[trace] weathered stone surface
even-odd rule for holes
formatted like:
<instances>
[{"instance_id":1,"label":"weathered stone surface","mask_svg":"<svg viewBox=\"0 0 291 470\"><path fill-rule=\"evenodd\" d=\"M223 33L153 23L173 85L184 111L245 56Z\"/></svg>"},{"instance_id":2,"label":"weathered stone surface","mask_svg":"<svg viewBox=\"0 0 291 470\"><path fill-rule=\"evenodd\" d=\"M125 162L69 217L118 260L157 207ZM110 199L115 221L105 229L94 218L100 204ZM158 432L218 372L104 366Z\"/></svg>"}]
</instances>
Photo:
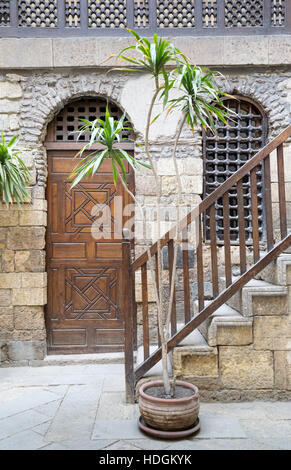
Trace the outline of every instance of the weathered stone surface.
<instances>
[{"instance_id":1,"label":"weathered stone surface","mask_svg":"<svg viewBox=\"0 0 291 470\"><path fill-rule=\"evenodd\" d=\"M287 315L287 295L282 295L278 296L274 295L266 297L267 296L253 296L253 314L258 316L277 315Z\"/></svg>"},{"instance_id":2,"label":"weathered stone surface","mask_svg":"<svg viewBox=\"0 0 291 470\"><path fill-rule=\"evenodd\" d=\"M188 157L187 159L183 159L178 161L178 168L180 176L185 175L202 175L203 171L203 160L200 158L196 158ZM157 161L157 171L160 176L174 176L176 175L173 161L168 158L164 158Z\"/></svg>"},{"instance_id":3,"label":"weathered stone surface","mask_svg":"<svg viewBox=\"0 0 291 470\"><path fill-rule=\"evenodd\" d=\"M1 307L0 312L0 330L6 330L13 329L14 325L13 312L13 308L12 306L10 307Z\"/></svg>"},{"instance_id":4,"label":"weathered stone surface","mask_svg":"<svg viewBox=\"0 0 291 470\"><path fill-rule=\"evenodd\" d=\"M0 68L7 69L33 68L46 67L52 67L53 64L52 59L52 40L48 38L23 38L19 39L13 38L1 38L0 53Z\"/></svg>"},{"instance_id":5,"label":"weathered stone surface","mask_svg":"<svg viewBox=\"0 0 291 470\"><path fill-rule=\"evenodd\" d=\"M212 282L204 282L204 298L209 300L213 298L213 295ZM190 289L190 294L192 302L194 302L198 297L198 281L194 282Z\"/></svg>"},{"instance_id":6,"label":"weathered stone surface","mask_svg":"<svg viewBox=\"0 0 291 470\"><path fill-rule=\"evenodd\" d=\"M19 119L17 114L13 114L9 116L9 127L11 131L14 131L19 129L20 128Z\"/></svg>"},{"instance_id":7,"label":"weathered stone surface","mask_svg":"<svg viewBox=\"0 0 291 470\"><path fill-rule=\"evenodd\" d=\"M225 347L223 346L219 348L219 365L221 377L221 381L223 388L236 389L264 389L273 388L274 382L273 359L272 351L255 351L252 346L231 346Z\"/></svg>"},{"instance_id":8,"label":"weathered stone surface","mask_svg":"<svg viewBox=\"0 0 291 470\"><path fill-rule=\"evenodd\" d=\"M10 82L6 81L7 82L2 82L0 88L0 99L6 98L10 99L14 99L21 98L22 94L22 92L21 88L19 84L14 82Z\"/></svg>"},{"instance_id":9,"label":"weathered stone surface","mask_svg":"<svg viewBox=\"0 0 291 470\"><path fill-rule=\"evenodd\" d=\"M41 330L35 329L30 329L20 330L14 329L12 333L12 340L15 341L26 341L24 342L31 341L45 341L46 339L46 331L43 327Z\"/></svg>"},{"instance_id":10,"label":"weathered stone surface","mask_svg":"<svg viewBox=\"0 0 291 470\"><path fill-rule=\"evenodd\" d=\"M173 367L176 376L188 376L203 377L208 376L213 377L218 375L218 357L217 352L215 348L210 348L206 351L197 351L194 347L188 346L190 347L179 347L174 349L173 356Z\"/></svg>"},{"instance_id":11,"label":"weathered stone surface","mask_svg":"<svg viewBox=\"0 0 291 470\"><path fill-rule=\"evenodd\" d=\"M136 178L136 184L137 194L139 194L156 195L157 191L157 190L154 177L152 176L137 175Z\"/></svg>"},{"instance_id":12,"label":"weathered stone surface","mask_svg":"<svg viewBox=\"0 0 291 470\"><path fill-rule=\"evenodd\" d=\"M41 272L45 270L45 252L41 250L28 250L26 251L17 251L15 254L15 270L21 272Z\"/></svg>"},{"instance_id":13,"label":"weathered stone surface","mask_svg":"<svg viewBox=\"0 0 291 470\"><path fill-rule=\"evenodd\" d=\"M47 217L46 212L42 211L24 211L19 214L20 219L19 222L21 226L46 226L47 221Z\"/></svg>"},{"instance_id":14,"label":"weathered stone surface","mask_svg":"<svg viewBox=\"0 0 291 470\"><path fill-rule=\"evenodd\" d=\"M283 350L290 349L291 344L290 337L291 337L290 330L291 323L288 317L264 316L266 317L254 317L254 348L257 350Z\"/></svg>"},{"instance_id":15,"label":"weathered stone surface","mask_svg":"<svg viewBox=\"0 0 291 470\"><path fill-rule=\"evenodd\" d=\"M0 306L9 306L11 303L11 291L10 289L6 289L0 288Z\"/></svg>"},{"instance_id":16,"label":"weathered stone surface","mask_svg":"<svg viewBox=\"0 0 291 470\"><path fill-rule=\"evenodd\" d=\"M14 251L10 250L3 250L1 256L1 268L2 272L13 272L14 270L14 255L15 255Z\"/></svg>"},{"instance_id":17,"label":"weathered stone surface","mask_svg":"<svg viewBox=\"0 0 291 470\"><path fill-rule=\"evenodd\" d=\"M274 351L274 358L275 380L275 387L279 389L286 390L291 390L291 350L287 351ZM289 348L291 349L291 343Z\"/></svg>"},{"instance_id":18,"label":"weathered stone surface","mask_svg":"<svg viewBox=\"0 0 291 470\"><path fill-rule=\"evenodd\" d=\"M45 227L16 227L14 228L9 228L8 233L7 248L15 250L32 249L43 249L45 245Z\"/></svg>"},{"instance_id":19,"label":"weathered stone surface","mask_svg":"<svg viewBox=\"0 0 291 470\"><path fill-rule=\"evenodd\" d=\"M6 209L8 210L0 210L0 226L5 227L12 226L16 226L18 223L18 211L14 211L10 209Z\"/></svg>"},{"instance_id":20,"label":"weathered stone surface","mask_svg":"<svg viewBox=\"0 0 291 470\"><path fill-rule=\"evenodd\" d=\"M251 344L253 340L253 335L252 326L249 324L246 325L233 323L227 323L221 324L217 323L216 334L216 345L242 346Z\"/></svg>"},{"instance_id":21,"label":"weathered stone surface","mask_svg":"<svg viewBox=\"0 0 291 470\"><path fill-rule=\"evenodd\" d=\"M20 109L20 105L19 101L13 101L5 99L2 99L0 103L0 110L3 110L3 112L8 113L18 113ZM0 53L1 55L1 51Z\"/></svg>"},{"instance_id":22,"label":"weathered stone surface","mask_svg":"<svg viewBox=\"0 0 291 470\"><path fill-rule=\"evenodd\" d=\"M45 354L45 343L40 341L13 341L8 344L8 356L11 361L28 360L40 360L44 358Z\"/></svg>"},{"instance_id":23,"label":"weathered stone surface","mask_svg":"<svg viewBox=\"0 0 291 470\"><path fill-rule=\"evenodd\" d=\"M15 273L0 273L0 287L5 289L13 288L17 288L21 287L21 274Z\"/></svg>"},{"instance_id":24,"label":"weathered stone surface","mask_svg":"<svg viewBox=\"0 0 291 470\"><path fill-rule=\"evenodd\" d=\"M178 48L184 52L186 56L190 58L193 63L201 65L216 65L224 63L224 38L216 37L202 37L196 38L192 37L188 37L178 38L178 37L174 40Z\"/></svg>"},{"instance_id":25,"label":"weathered stone surface","mask_svg":"<svg viewBox=\"0 0 291 470\"><path fill-rule=\"evenodd\" d=\"M46 287L47 283L47 273L42 272L40 273L29 273L21 274L21 284L23 288L28 288L32 287L33 288L37 288Z\"/></svg>"},{"instance_id":26,"label":"weathered stone surface","mask_svg":"<svg viewBox=\"0 0 291 470\"><path fill-rule=\"evenodd\" d=\"M233 65L244 64L242 65L264 64L268 64L269 57L268 56L268 48L269 38L266 36L260 36L260 38L255 38L252 36L248 37L230 37L224 38L225 42L224 55L224 64ZM249 54L250 49L253 53Z\"/></svg>"},{"instance_id":27,"label":"weathered stone surface","mask_svg":"<svg viewBox=\"0 0 291 470\"><path fill-rule=\"evenodd\" d=\"M30 306L31 307L23 306L14 307L14 316L15 328L18 330L40 330L45 327L44 322L44 313L42 307L38 307Z\"/></svg>"},{"instance_id":28,"label":"weathered stone surface","mask_svg":"<svg viewBox=\"0 0 291 470\"><path fill-rule=\"evenodd\" d=\"M269 64L290 64L291 48L291 40L290 36L286 35L275 36L269 37Z\"/></svg>"},{"instance_id":29,"label":"weathered stone surface","mask_svg":"<svg viewBox=\"0 0 291 470\"><path fill-rule=\"evenodd\" d=\"M42 288L21 288L19 289L12 289L12 301L13 305L45 305L47 301L47 296L46 289Z\"/></svg>"},{"instance_id":30,"label":"weathered stone surface","mask_svg":"<svg viewBox=\"0 0 291 470\"><path fill-rule=\"evenodd\" d=\"M96 38L71 38L70 42L65 39L53 39L53 62L55 67L74 66L78 67L85 66L91 66L96 65Z\"/></svg>"}]
</instances>

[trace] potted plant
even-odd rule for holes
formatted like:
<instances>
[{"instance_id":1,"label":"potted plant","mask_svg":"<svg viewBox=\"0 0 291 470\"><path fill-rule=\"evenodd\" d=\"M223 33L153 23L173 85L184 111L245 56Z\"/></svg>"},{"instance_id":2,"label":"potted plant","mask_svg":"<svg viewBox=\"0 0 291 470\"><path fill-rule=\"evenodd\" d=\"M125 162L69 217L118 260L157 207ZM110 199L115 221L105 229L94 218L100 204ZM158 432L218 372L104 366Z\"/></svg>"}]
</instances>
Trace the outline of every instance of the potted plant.
<instances>
[{"instance_id":1,"label":"potted plant","mask_svg":"<svg viewBox=\"0 0 291 470\"><path fill-rule=\"evenodd\" d=\"M196 429L199 409L198 390L196 386L183 381L170 381L167 357L171 313L173 302L178 247L181 242L180 225L180 209L183 203L182 196L182 186L177 159L177 148L183 127L187 125L192 131L199 125L216 133L215 122L219 120L225 123L229 113L221 98L226 95L219 88L216 82L216 72L191 65L187 58L167 39L158 38L155 34L152 41L146 38L141 38L136 32L129 30L137 43L124 49L116 56L127 62L130 68L119 68L119 69L150 74L154 82L154 90L148 111L145 129L145 153L148 163L136 159L123 150L118 149L119 136L124 124L124 116L118 122L111 118L107 108L105 121L98 119L92 122L86 121L80 132L91 132L91 141L82 148L81 155L95 143L103 143L104 151L95 151L84 157L80 165L76 167L73 173L74 179L73 185L77 184L82 178L96 172L104 158L111 158L114 181L120 180L124 188L140 208L143 216L143 207L129 190L126 183L126 174L123 163L124 159L136 170L139 164L152 169L156 185L157 237L158 283L156 280L150 248L150 244L146 241L149 264L155 296L160 337L162 349L162 364L163 376L161 381L154 381L143 384L139 391L139 406L144 423L140 425L145 431L162 436L164 431L167 437L188 434ZM174 243L174 257L171 288L167 308L163 290L162 274L161 225L161 192L160 181L155 160L151 154L149 142L150 125L161 115L153 116L154 105L162 101L167 113L175 112L181 114L172 154L172 160L174 165L178 190L176 205L177 211L177 228ZM135 52L134 56L127 55L130 50Z\"/></svg>"},{"instance_id":2,"label":"potted plant","mask_svg":"<svg viewBox=\"0 0 291 470\"><path fill-rule=\"evenodd\" d=\"M7 206L10 204L16 202L20 208L21 206L20 202L25 202L29 200L29 195L26 186L29 180L29 170L19 155L23 151L15 149L18 135L15 135L7 144L3 132L1 133L0 150L0 195L2 200Z\"/></svg>"}]
</instances>

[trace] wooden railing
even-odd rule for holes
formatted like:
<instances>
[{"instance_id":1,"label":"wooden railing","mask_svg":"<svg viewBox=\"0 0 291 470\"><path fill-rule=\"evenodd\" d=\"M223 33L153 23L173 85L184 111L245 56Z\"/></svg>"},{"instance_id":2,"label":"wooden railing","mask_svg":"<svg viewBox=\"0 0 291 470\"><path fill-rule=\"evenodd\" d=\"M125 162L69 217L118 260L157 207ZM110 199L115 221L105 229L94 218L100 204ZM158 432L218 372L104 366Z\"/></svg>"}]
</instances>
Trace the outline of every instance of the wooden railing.
<instances>
[{"instance_id":1,"label":"wooden railing","mask_svg":"<svg viewBox=\"0 0 291 470\"><path fill-rule=\"evenodd\" d=\"M183 243L182 250L182 261L184 304L184 326L177 332L176 298L174 297L171 319L171 337L168 343L168 352L176 346L208 317L281 253L291 245L291 234L287 232L287 215L285 191L284 154L283 143L291 137L291 125L269 143L188 214L180 223ZM130 261L130 241L123 239L123 283L125 327L125 359L127 394L127 401L133 401L135 383L161 359L161 349L159 340L156 350L150 355L150 335L153 327L149 320L148 284L147 271L149 261L147 251L132 263ZM240 259L240 276L233 279L232 274L231 248L229 218L229 194L231 190L236 190L238 201L239 247ZM188 251L185 246L194 224L196 235L196 263L198 290L198 313L194 317L191 311L189 262ZM204 249L202 225L206 210L210 217L210 242L212 293L213 300L205 306L204 293ZM137 270L141 270L142 302L142 336L144 356L143 362L134 366L134 350L137 343L137 328L134 278ZM217 251L216 216L216 200L223 198L224 244L225 285L220 287ZM276 150L279 211L280 226L278 233L273 225L273 216L271 182L270 154ZM250 181L251 201L252 245L246 245L243 194L243 180L247 175ZM264 189L265 245L261 253L262 244L259 236L257 186L257 174L258 170L262 176ZM174 240L176 235L176 227L173 227L160 241L161 247L168 246L169 280L173 269ZM155 243L150 248L152 259L155 263L156 279L158 279L157 249L159 244ZM246 253L251 248L254 255L251 263ZM277 239L275 244L275 234Z\"/></svg>"},{"instance_id":2,"label":"wooden railing","mask_svg":"<svg viewBox=\"0 0 291 470\"><path fill-rule=\"evenodd\" d=\"M233 1L216 0L184 1L166 2L162 0L47 0L42 1L22 0L0 0L0 37L32 37L111 36L119 36L128 35L126 28L132 28L138 31L143 35L152 35L155 31L160 35L190 35L195 36L208 35L227 35L225 36L256 34L283 34L290 33L291 21L289 1L271 0L259 0L255 2L242 2L238 5Z\"/></svg>"}]
</instances>

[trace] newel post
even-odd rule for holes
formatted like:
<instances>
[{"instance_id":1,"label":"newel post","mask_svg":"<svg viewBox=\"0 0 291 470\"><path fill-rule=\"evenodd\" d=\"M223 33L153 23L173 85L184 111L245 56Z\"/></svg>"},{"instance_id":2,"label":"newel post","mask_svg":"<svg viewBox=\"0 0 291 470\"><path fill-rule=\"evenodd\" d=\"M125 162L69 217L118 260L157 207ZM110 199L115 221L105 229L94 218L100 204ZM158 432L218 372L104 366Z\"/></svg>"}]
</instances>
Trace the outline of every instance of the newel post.
<instances>
[{"instance_id":1,"label":"newel post","mask_svg":"<svg viewBox=\"0 0 291 470\"><path fill-rule=\"evenodd\" d=\"M124 345L125 369L126 400L127 403L135 403L135 389L134 366L134 324L132 302L132 290L133 286L132 281L131 256L131 249L129 237L129 229L123 229L122 254L122 280L121 278L122 286L122 304L124 320L124 334L125 338Z\"/></svg>"}]
</instances>

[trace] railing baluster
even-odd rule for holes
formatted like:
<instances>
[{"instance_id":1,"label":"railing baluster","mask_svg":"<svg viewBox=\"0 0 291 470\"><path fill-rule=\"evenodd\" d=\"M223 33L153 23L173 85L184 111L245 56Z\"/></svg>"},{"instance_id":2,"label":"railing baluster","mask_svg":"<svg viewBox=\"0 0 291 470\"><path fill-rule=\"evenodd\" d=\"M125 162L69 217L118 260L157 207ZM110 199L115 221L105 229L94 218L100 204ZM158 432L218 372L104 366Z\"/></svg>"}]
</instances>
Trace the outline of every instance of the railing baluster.
<instances>
[{"instance_id":1,"label":"railing baluster","mask_svg":"<svg viewBox=\"0 0 291 470\"><path fill-rule=\"evenodd\" d=\"M255 264L258 261L260 256L259 251L259 232L258 213L258 209L257 186L257 166L251 170L250 174L251 194L251 204L252 226L253 248L253 255Z\"/></svg>"},{"instance_id":2,"label":"railing baluster","mask_svg":"<svg viewBox=\"0 0 291 470\"><path fill-rule=\"evenodd\" d=\"M142 295L142 305L143 327L143 339L144 355L144 359L146 359L149 355L150 350L149 345L149 329L148 306L148 294L147 271L147 263L144 263L141 268Z\"/></svg>"},{"instance_id":3,"label":"railing baluster","mask_svg":"<svg viewBox=\"0 0 291 470\"><path fill-rule=\"evenodd\" d=\"M239 239L240 261L240 271L242 275L246 270L246 254L245 231L244 208L243 188L243 184L242 179L238 181L237 186L238 211L239 233Z\"/></svg>"},{"instance_id":4,"label":"railing baluster","mask_svg":"<svg viewBox=\"0 0 291 470\"><path fill-rule=\"evenodd\" d=\"M202 236L202 230L201 215L200 215L195 219L196 230L197 250L196 248L197 254L197 272L198 294L198 303L199 311L201 311L204 307L204 283L203 260L203 249L202 245L203 241Z\"/></svg>"},{"instance_id":5,"label":"railing baluster","mask_svg":"<svg viewBox=\"0 0 291 470\"><path fill-rule=\"evenodd\" d=\"M279 203L280 223L281 237L282 239L287 236L287 224L286 207L285 184L284 167L283 144L280 144L277 149L277 159L278 181Z\"/></svg>"},{"instance_id":6,"label":"railing baluster","mask_svg":"<svg viewBox=\"0 0 291 470\"><path fill-rule=\"evenodd\" d=\"M212 283L213 297L217 296L219 292L218 285L218 274L217 251L216 228L216 213L215 204L214 204L212 205L211 205L209 213L210 213L210 239L211 259L211 263Z\"/></svg>"},{"instance_id":7,"label":"railing baluster","mask_svg":"<svg viewBox=\"0 0 291 470\"><path fill-rule=\"evenodd\" d=\"M223 225L224 233L224 245L225 263L225 267L226 287L227 287L231 284L232 280L231 260L230 243L230 237L229 204L229 195L227 191L223 196L223 219L224 227Z\"/></svg>"},{"instance_id":8,"label":"railing baluster","mask_svg":"<svg viewBox=\"0 0 291 470\"><path fill-rule=\"evenodd\" d=\"M172 280L172 276L174 265L174 241L172 238L168 243L168 252L169 274L169 291L171 291ZM172 335L176 333L177 329L176 314L176 303L175 282L175 278L174 280L174 287L173 300L171 314L171 333Z\"/></svg>"},{"instance_id":9,"label":"railing baluster","mask_svg":"<svg viewBox=\"0 0 291 470\"><path fill-rule=\"evenodd\" d=\"M272 249L274 245L273 232L273 226L272 207L271 186L270 163L270 156L268 155L264 160L264 180L265 202L265 221L266 225L267 245L268 250Z\"/></svg>"},{"instance_id":10,"label":"railing baluster","mask_svg":"<svg viewBox=\"0 0 291 470\"><path fill-rule=\"evenodd\" d=\"M131 256L129 236L129 231L124 230L124 237L122 243L122 264L121 273L122 305L124 320L124 338L125 336L124 345L125 369L126 393L126 403L134 403L135 399L135 385L134 362L134 325L133 321L132 298L133 287L132 280L133 276L132 275Z\"/></svg>"},{"instance_id":11,"label":"railing baluster","mask_svg":"<svg viewBox=\"0 0 291 470\"><path fill-rule=\"evenodd\" d=\"M133 336L134 350L137 350L137 312L136 293L135 276L135 272L132 276L132 281L131 279L132 287L132 304L133 324Z\"/></svg>"},{"instance_id":12,"label":"railing baluster","mask_svg":"<svg viewBox=\"0 0 291 470\"><path fill-rule=\"evenodd\" d=\"M159 273L158 258L158 254L156 251L155 256L155 276L157 292L159 292ZM161 341L159 328L159 324L158 315L157 317L157 321L158 339L158 345L161 346Z\"/></svg>"},{"instance_id":13,"label":"railing baluster","mask_svg":"<svg viewBox=\"0 0 291 470\"><path fill-rule=\"evenodd\" d=\"M185 324L189 321L191 316L190 309L190 295L189 272L189 265L188 246L188 242L187 229L184 229L182 233L182 248L183 270L183 275L184 297L184 314Z\"/></svg>"}]
</instances>

